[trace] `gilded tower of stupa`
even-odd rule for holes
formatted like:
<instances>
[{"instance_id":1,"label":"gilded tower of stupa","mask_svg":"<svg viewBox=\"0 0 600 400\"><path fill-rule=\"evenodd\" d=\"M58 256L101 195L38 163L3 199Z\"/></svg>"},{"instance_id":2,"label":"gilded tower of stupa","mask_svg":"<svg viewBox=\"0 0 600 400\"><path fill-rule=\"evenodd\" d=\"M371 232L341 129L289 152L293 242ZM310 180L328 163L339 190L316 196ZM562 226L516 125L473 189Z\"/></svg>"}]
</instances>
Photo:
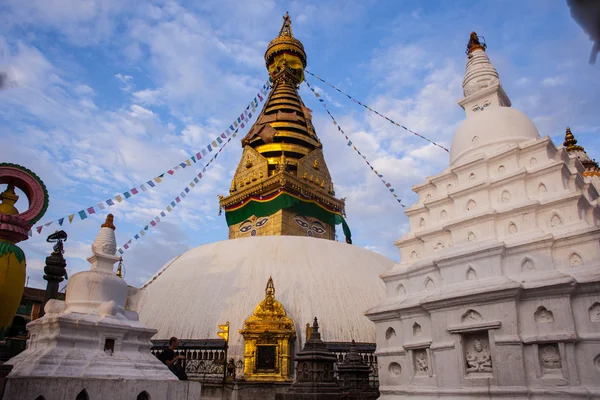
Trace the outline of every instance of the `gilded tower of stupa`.
<instances>
[{"instance_id":1,"label":"gilded tower of stupa","mask_svg":"<svg viewBox=\"0 0 600 400\"><path fill-rule=\"evenodd\" d=\"M243 154L232 181L228 197L220 197L220 206L225 209L230 239L252 236L265 236L282 235L307 236L335 240L335 224L342 224L346 240L350 242L350 232L344 218L344 201L336 198L333 183L323 155L322 145L312 123L311 110L305 106L298 92L299 85L303 82L307 57L302 43L293 36L290 17L287 12L279 35L271 41L265 54L265 60L272 84L272 89L256 122L242 140Z\"/></svg>"}]
</instances>

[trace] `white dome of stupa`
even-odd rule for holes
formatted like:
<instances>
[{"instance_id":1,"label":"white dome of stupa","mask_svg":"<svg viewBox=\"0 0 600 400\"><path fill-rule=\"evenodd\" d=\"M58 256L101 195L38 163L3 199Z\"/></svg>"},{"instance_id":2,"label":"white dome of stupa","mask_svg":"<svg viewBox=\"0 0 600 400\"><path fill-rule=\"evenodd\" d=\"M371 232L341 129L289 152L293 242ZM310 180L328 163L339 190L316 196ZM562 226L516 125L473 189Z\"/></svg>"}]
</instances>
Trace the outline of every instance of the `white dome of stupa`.
<instances>
[{"instance_id":1,"label":"white dome of stupa","mask_svg":"<svg viewBox=\"0 0 600 400\"><path fill-rule=\"evenodd\" d=\"M482 154L489 156L511 144L516 144L531 139L536 139L540 137L537 129L531 120L525 114L518 110L510 107L490 107L472 115L460 124L454 135L450 151L450 163L454 164L468 160Z\"/></svg>"},{"instance_id":2,"label":"white dome of stupa","mask_svg":"<svg viewBox=\"0 0 600 400\"><path fill-rule=\"evenodd\" d=\"M378 276L393 267L394 262L386 257L363 248L336 241L296 236L260 236L218 242L200 246L187 252L167 263L138 293L137 306L141 322L159 330L154 339L166 339L173 336L184 339L217 339L218 325L230 322L228 357L243 357L244 341L238 330L243 329L245 320L252 315L255 306L265 298L264 289L270 276L274 279L275 299L283 305L289 317L295 322L296 348L305 341L305 327L315 316L319 318L323 341L358 342L375 343L375 327L364 315L365 311L385 298L385 286Z\"/></svg>"}]
</instances>

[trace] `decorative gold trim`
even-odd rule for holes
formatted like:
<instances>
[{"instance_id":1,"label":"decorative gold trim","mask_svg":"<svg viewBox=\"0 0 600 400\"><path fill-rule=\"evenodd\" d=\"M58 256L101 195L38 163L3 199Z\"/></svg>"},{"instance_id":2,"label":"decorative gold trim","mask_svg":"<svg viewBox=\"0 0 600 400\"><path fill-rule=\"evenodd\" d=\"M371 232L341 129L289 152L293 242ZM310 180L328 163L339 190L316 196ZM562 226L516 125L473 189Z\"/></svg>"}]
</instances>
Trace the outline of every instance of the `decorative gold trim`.
<instances>
[{"instance_id":1,"label":"decorative gold trim","mask_svg":"<svg viewBox=\"0 0 600 400\"><path fill-rule=\"evenodd\" d=\"M287 110L291 109L297 111L302 112L301 108L292 104L286 104L282 105L278 104L272 104L274 105L269 104L267 108L265 108L264 112L265 114L269 114L274 111L283 110Z\"/></svg>"},{"instance_id":2,"label":"decorative gold trim","mask_svg":"<svg viewBox=\"0 0 600 400\"><path fill-rule=\"evenodd\" d=\"M295 144L281 143L271 143L267 144L261 145L254 148L260 153L270 152L277 151L285 151L298 153L303 155L307 155L312 150L300 145Z\"/></svg>"}]
</instances>

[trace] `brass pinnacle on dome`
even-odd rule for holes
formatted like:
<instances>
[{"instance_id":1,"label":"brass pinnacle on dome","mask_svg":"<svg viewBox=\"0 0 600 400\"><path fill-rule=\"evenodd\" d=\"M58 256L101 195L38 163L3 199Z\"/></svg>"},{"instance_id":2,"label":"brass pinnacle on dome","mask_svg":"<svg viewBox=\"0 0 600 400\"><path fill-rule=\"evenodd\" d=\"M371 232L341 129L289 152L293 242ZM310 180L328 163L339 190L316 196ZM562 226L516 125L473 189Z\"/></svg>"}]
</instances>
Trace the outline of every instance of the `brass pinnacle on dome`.
<instances>
[{"instance_id":1,"label":"brass pinnacle on dome","mask_svg":"<svg viewBox=\"0 0 600 400\"><path fill-rule=\"evenodd\" d=\"M482 36L481 38L484 42L481 41L479 36L474 32L475 31L471 32L469 41L467 45L466 52L467 56L476 50L481 50L485 51L487 47L486 43L485 45L485 40Z\"/></svg>"},{"instance_id":2,"label":"brass pinnacle on dome","mask_svg":"<svg viewBox=\"0 0 600 400\"><path fill-rule=\"evenodd\" d=\"M286 14L283 18L283 24L279 34L279 36L286 36L293 37L291 25L291 19L288 12L286 10Z\"/></svg>"},{"instance_id":3,"label":"brass pinnacle on dome","mask_svg":"<svg viewBox=\"0 0 600 400\"><path fill-rule=\"evenodd\" d=\"M576 150L583 150L583 147L579 146L576 145L577 141L571 131L569 127L567 127L566 130L565 139L563 145L568 152Z\"/></svg>"},{"instance_id":4,"label":"brass pinnacle on dome","mask_svg":"<svg viewBox=\"0 0 600 400\"><path fill-rule=\"evenodd\" d=\"M113 223L114 217L112 214L108 214L105 221L101 226L102 228L107 227L112 229L115 230L116 228Z\"/></svg>"},{"instance_id":5,"label":"brass pinnacle on dome","mask_svg":"<svg viewBox=\"0 0 600 400\"><path fill-rule=\"evenodd\" d=\"M14 205L20 197L15 193L15 188L13 184L8 184L6 190L0 194L0 200L2 201L0 204L0 213L11 215L20 214Z\"/></svg>"}]
</instances>

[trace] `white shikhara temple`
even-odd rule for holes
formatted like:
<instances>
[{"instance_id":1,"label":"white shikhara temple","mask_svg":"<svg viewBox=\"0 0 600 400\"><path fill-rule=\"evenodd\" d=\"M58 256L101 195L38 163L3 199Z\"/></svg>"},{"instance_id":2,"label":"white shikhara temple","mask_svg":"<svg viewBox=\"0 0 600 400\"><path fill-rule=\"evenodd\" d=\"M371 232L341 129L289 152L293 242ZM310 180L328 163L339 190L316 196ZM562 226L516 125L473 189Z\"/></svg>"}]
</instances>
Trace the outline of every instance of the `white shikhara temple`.
<instances>
[{"instance_id":1,"label":"white shikhara temple","mask_svg":"<svg viewBox=\"0 0 600 400\"><path fill-rule=\"evenodd\" d=\"M468 48L468 59L463 83L464 97L459 103L467 115L453 137L449 168L413 188L420 200L406 211L411 230L396 242L402 262L380 276L387 286L387 299L368 311L368 316L376 325L381 398L464 399L496 398L533 399L600 398L600 208L598 202L598 167L576 143L569 129L564 146L557 148L549 137L541 138L530 118L513 108L482 45L473 32Z\"/></svg>"}]
</instances>

